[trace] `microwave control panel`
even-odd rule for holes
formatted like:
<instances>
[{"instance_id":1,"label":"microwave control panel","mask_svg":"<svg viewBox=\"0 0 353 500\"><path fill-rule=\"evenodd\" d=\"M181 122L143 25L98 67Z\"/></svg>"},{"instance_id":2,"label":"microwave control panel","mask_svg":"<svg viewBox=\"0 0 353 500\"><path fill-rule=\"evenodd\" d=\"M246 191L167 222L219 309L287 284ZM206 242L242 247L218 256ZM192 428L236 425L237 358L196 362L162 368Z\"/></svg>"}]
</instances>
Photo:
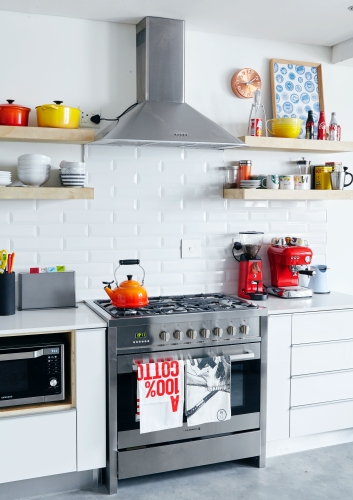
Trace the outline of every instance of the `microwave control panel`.
<instances>
[{"instance_id":1,"label":"microwave control panel","mask_svg":"<svg viewBox=\"0 0 353 500\"><path fill-rule=\"evenodd\" d=\"M63 355L64 351L63 348L63 344L59 346L55 346L47 347L43 349L43 353L45 358L44 368L45 372L45 395L49 395L60 394L62 391L62 382Z\"/></svg>"}]
</instances>

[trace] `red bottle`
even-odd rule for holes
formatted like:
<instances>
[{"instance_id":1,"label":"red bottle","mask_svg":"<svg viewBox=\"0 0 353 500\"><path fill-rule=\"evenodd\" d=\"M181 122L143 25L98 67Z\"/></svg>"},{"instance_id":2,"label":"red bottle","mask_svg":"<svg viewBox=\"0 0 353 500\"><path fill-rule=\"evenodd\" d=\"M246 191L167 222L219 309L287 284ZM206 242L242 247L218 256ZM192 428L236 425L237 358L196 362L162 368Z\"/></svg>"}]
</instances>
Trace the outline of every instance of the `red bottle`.
<instances>
[{"instance_id":1,"label":"red bottle","mask_svg":"<svg viewBox=\"0 0 353 500\"><path fill-rule=\"evenodd\" d=\"M325 116L323 111L320 111L320 115L318 125L318 134L317 139L320 140L326 140L326 125Z\"/></svg>"}]
</instances>

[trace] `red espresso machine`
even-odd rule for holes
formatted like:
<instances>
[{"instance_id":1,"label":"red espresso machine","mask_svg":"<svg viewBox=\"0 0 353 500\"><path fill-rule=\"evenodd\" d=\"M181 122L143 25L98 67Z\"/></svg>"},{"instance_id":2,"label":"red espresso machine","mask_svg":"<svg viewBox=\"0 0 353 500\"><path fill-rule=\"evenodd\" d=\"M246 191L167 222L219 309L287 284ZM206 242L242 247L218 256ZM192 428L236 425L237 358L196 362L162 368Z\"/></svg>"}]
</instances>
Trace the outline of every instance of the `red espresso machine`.
<instances>
[{"instance_id":1,"label":"red espresso machine","mask_svg":"<svg viewBox=\"0 0 353 500\"><path fill-rule=\"evenodd\" d=\"M271 275L271 286L266 287L268 293L283 298L300 298L311 297L313 293L311 289L299 285L299 275L315 276L315 270L309 270L308 267L311 264L313 252L307 245L309 244L300 238L288 238L273 238L270 246L268 249L268 253Z\"/></svg>"},{"instance_id":2,"label":"red espresso machine","mask_svg":"<svg viewBox=\"0 0 353 500\"><path fill-rule=\"evenodd\" d=\"M240 264L239 269L239 273L238 296L250 300L266 300L268 296L263 287L262 263L261 258L257 256L258 253L261 248L263 239L263 232L248 231L248 232L239 232L240 242L235 242L232 250L233 256ZM236 255L235 251L243 250L241 254Z\"/></svg>"}]
</instances>

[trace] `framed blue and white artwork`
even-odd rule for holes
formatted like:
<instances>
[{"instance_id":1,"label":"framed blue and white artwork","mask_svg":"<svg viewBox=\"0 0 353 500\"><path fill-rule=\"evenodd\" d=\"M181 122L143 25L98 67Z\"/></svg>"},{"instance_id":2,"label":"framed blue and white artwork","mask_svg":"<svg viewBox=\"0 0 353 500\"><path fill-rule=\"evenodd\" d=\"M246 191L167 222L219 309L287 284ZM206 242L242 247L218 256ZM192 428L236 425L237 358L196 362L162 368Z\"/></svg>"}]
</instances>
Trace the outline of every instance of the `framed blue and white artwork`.
<instances>
[{"instance_id":1,"label":"framed blue and white artwork","mask_svg":"<svg viewBox=\"0 0 353 500\"><path fill-rule=\"evenodd\" d=\"M324 111L324 102L322 78L322 69L321 64L317 63L297 61L292 61L280 59L271 59L270 66L272 105L273 118L299 118L303 120L300 134L298 138L305 138L305 126L309 110L313 111L315 126L314 134L317 134L317 127L320 111Z\"/></svg>"}]
</instances>

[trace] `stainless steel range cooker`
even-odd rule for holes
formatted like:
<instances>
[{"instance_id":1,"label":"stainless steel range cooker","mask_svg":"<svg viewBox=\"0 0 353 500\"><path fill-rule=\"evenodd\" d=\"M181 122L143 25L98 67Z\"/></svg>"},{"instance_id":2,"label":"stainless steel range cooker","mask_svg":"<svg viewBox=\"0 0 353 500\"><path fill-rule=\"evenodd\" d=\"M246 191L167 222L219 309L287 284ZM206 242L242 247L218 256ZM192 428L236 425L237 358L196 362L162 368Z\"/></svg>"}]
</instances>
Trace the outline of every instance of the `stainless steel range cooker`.
<instances>
[{"instance_id":1,"label":"stainless steel range cooker","mask_svg":"<svg viewBox=\"0 0 353 500\"><path fill-rule=\"evenodd\" d=\"M108 322L108 410L109 414L106 482L109 493L117 491L117 480L132 477L256 456L258 467L265 466L266 361L267 355L267 309L225 294L201 294L197 295L151 297L148 306L137 309L118 309L108 300L87 301L86 304ZM188 428L185 417L183 427L140 435L139 424L136 420L136 381L135 362L151 362L167 358L180 359L211 357L229 354L231 361L231 419L221 422L205 424Z\"/></svg>"}]
</instances>

